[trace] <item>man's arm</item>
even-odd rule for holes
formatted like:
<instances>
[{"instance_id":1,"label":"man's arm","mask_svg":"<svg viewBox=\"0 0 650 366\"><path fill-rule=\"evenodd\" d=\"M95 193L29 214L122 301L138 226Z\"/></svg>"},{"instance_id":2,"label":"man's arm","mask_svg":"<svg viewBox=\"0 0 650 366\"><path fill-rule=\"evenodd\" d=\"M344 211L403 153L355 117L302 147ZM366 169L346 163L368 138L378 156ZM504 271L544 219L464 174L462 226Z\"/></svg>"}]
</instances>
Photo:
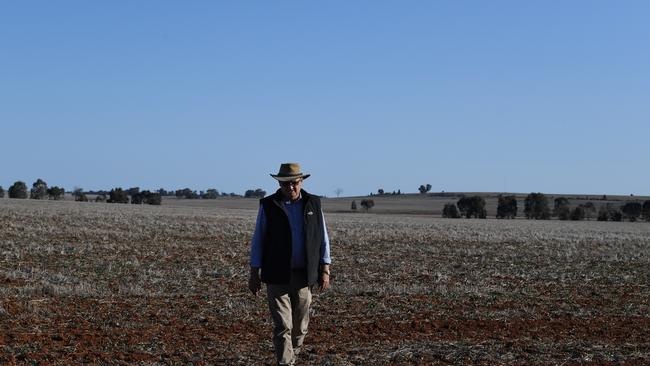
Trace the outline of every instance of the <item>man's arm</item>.
<instances>
[{"instance_id":1,"label":"man's arm","mask_svg":"<svg viewBox=\"0 0 650 366\"><path fill-rule=\"evenodd\" d=\"M266 216L265 218L263 207L260 205L257 217L255 231L251 242L250 263L249 289L255 296L261 289L260 269L262 262L262 241L265 229L266 229Z\"/></svg>"},{"instance_id":2,"label":"man's arm","mask_svg":"<svg viewBox=\"0 0 650 366\"><path fill-rule=\"evenodd\" d=\"M323 220L322 226L324 231L323 236L323 242L321 243L320 254L321 254L320 263L319 290L324 291L330 287L330 266L331 262L330 253L330 245L329 238L325 221L324 215L321 213Z\"/></svg>"}]
</instances>

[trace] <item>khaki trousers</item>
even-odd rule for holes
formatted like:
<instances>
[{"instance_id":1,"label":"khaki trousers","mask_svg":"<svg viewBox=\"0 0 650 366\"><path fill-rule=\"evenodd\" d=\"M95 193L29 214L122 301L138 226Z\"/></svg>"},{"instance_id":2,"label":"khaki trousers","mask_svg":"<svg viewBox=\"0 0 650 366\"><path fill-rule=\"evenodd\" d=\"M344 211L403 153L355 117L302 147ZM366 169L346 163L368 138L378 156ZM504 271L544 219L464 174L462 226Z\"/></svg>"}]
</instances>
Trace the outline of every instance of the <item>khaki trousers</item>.
<instances>
[{"instance_id":1,"label":"khaki trousers","mask_svg":"<svg viewBox=\"0 0 650 366\"><path fill-rule=\"evenodd\" d=\"M267 284L267 296L268 304L274 326L273 331L273 342L277 361L281 365L293 365L295 362L295 355L298 353L306 335L309 321L309 309L312 298L311 290L307 285L306 272L303 270L293 270L292 279L290 285L279 285Z\"/></svg>"}]
</instances>

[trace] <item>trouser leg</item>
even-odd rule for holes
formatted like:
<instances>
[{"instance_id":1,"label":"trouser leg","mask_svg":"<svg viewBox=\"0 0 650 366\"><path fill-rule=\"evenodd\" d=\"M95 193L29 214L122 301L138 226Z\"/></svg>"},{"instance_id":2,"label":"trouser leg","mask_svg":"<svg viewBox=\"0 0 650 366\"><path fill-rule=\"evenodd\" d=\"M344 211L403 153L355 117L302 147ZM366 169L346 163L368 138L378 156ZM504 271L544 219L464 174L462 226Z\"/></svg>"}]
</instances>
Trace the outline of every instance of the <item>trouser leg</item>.
<instances>
[{"instance_id":1,"label":"trouser leg","mask_svg":"<svg viewBox=\"0 0 650 366\"><path fill-rule=\"evenodd\" d=\"M292 345L295 351L299 351L300 347L303 345L304 339L307 333L309 321L309 309L312 295L309 287L305 286L305 287L292 291L291 297L292 313L292 334L291 332Z\"/></svg>"},{"instance_id":2,"label":"trouser leg","mask_svg":"<svg viewBox=\"0 0 650 366\"><path fill-rule=\"evenodd\" d=\"M273 324L273 343L277 361L281 365L291 365L294 361L294 356L291 337L293 324L292 317L292 309L291 300L289 292L289 286L275 285L267 285L267 298Z\"/></svg>"}]
</instances>

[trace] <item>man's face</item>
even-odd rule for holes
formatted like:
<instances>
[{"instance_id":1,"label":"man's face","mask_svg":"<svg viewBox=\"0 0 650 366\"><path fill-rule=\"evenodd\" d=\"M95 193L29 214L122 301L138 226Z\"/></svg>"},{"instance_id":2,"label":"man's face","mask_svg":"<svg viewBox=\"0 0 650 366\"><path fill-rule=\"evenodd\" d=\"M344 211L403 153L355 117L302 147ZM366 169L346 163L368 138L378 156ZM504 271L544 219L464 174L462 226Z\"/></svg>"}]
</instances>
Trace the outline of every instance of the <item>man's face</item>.
<instances>
[{"instance_id":1,"label":"man's face","mask_svg":"<svg viewBox=\"0 0 650 366\"><path fill-rule=\"evenodd\" d=\"M299 198L300 192L302 185L302 178L291 181L281 182L280 181L280 185L282 193L291 200L296 200Z\"/></svg>"}]
</instances>

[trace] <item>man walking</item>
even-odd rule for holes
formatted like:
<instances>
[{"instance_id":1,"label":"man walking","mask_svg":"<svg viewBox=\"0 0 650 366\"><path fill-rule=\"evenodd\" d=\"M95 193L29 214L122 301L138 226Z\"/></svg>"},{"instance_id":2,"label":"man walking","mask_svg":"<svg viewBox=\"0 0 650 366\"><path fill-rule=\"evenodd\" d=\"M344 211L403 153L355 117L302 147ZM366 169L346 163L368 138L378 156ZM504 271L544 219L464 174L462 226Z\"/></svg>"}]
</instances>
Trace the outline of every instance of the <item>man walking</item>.
<instances>
[{"instance_id":1,"label":"man walking","mask_svg":"<svg viewBox=\"0 0 650 366\"><path fill-rule=\"evenodd\" d=\"M277 361L281 365L293 365L307 333L311 300L311 288L317 284L321 292L329 287L330 269L329 240L319 198L302 189L303 182L311 175L302 173L299 164L294 163L281 164L278 174L271 176L279 182L280 187L275 193L260 200L260 205L253 239L251 244L249 289L255 296L261 290L261 282L266 283L268 304L274 326L273 331L273 342Z\"/></svg>"}]
</instances>

